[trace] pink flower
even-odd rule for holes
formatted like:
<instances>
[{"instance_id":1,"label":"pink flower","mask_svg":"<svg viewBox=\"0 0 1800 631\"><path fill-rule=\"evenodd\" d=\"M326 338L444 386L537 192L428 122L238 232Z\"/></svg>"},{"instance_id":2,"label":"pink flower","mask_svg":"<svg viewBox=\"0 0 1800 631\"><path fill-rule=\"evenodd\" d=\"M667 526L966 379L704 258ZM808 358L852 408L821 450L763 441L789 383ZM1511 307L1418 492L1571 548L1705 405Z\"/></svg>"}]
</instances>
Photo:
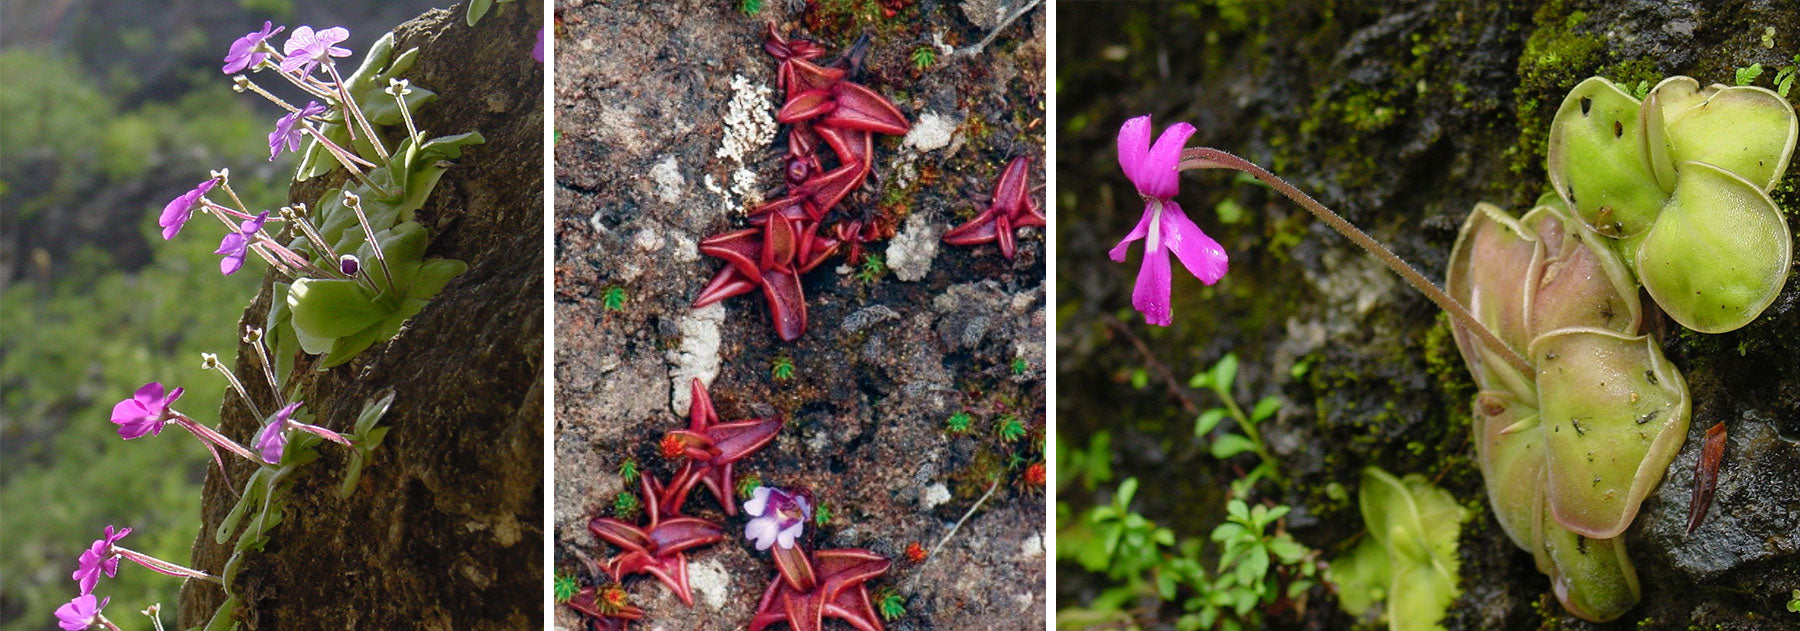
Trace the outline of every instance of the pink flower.
<instances>
[{"instance_id":1,"label":"pink flower","mask_svg":"<svg viewBox=\"0 0 1800 631\"><path fill-rule=\"evenodd\" d=\"M811 507L803 496L760 485L754 490L752 499L744 503L744 509L752 518L745 526L745 536L753 541L757 550L766 550L772 545L778 545L784 549L792 549L803 530L805 521L811 516Z\"/></svg>"},{"instance_id":2,"label":"pink flower","mask_svg":"<svg viewBox=\"0 0 1800 631\"><path fill-rule=\"evenodd\" d=\"M138 389L132 397L116 404L111 415L111 422L119 425L118 434L127 440L141 437L146 434L157 435L165 424L174 414L170 408L173 402L183 394L183 388L178 387L164 395L164 386L158 382L150 382Z\"/></svg>"},{"instance_id":3,"label":"pink flower","mask_svg":"<svg viewBox=\"0 0 1800 631\"><path fill-rule=\"evenodd\" d=\"M267 136L271 152L270 160L272 161L284 150L297 152L301 145L304 129L302 121L306 118L322 115L328 111L327 107L311 100L297 112L291 112L278 119L275 130Z\"/></svg>"},{"instance_id":4,"label":"pink flower","mask_svg":"<svg viewBox=\"0 0 1800 631\"><path fill-rule=\"evenodd\" d=\"M1108 253L1115 262L1124 262L1128 244L1147 238L1141 269L1133 293L1133 306L1144 314L1148 323L1163 326L1171 324L1171 275L1168 253L1172 251L1192 274L1208 285L1216 282L1227 272L1228 260L1223 248L1193 223L1173 200L1179 189L1177 166L1183 146L1195 129L1188 123L1178 123L1166 129L1153 146L1150 142L1152 127L1149 115L1127 120L1120 130L1117 142L1120 165L1146 203L1144 213L1135 229Z\"/></svg>"},{"instance_id":5,"label":"pink flower","mask_svg":"<svg viewBox=\"0 0 1800 631\"><path fill-rule=\"evenodd\" d=\"M262 428L255 437L253 445L259 452L264 461L270 464L279 464L283 454L287 440L285 432L290 423L290 418L293 413L302 403L294 402L282 408L276 412L271 422Z\"/></svg>"},{"instance_id":6,"label":"pink flower","mask_svg":"<svg viewBox=\"0 0 1800 631\"><path fill-rule=\"evenodd\" d=\"M220 266L223 275L232 275L243 266L249 247L254 244L256 235L262 228L269 213L264 211L254 218L243 221L238 230L223 237L219 249L213 253L223 255Z\"/></svg>"},{"instance_id":7,"label":"pink flower","mask_svg":"<svg viewBox=\"0 0 1800 631\"><path fill-rule=\"evenodd\" d=\"M266 21L260 31L248 33L233 42L223 60L222 73L232 74L255 67L268 57L268 53L259 51L260 46L269 38L285 29L285 27L273 27L272 22Z\"/></svg>"},{"instance_id":8,"label":"pink flower","mask_svg":"<svg viewBox=\"0 0 1800 631\"><path fill-rule=\"evenodd\" d=\"M294 72L298 70L302 76L310 75L320 63L329 61L329 57L346 57L351 54L350 50L334 45L349 38L347 29L340 27L327 28L316 32L309 26L301 26L296 28L284 44L283 51L287 57L280 64L280 70L284 72Z\"/></svg>"},{"instance_id":9,"label":"pink flower","mask_svg":"<svg viewBox=\"0 0 1800 631\"><path fill-rule=\"evenodd\" d=\"M159 224L163 229L162 234L166 241L173 238L191 217L193 212L200 204L202 198L219 182L214 179L209 179L199 184L195 188L171 201L166 205L159 218Z\"/></svg>"},{"instance_id":10,"label":"pink flower","mask_svg":"<svg viewBox=\"0 0 1800 631\"><path fill-rule=\"evenodd\" d=\"M113 544L131 532L130 527L116 530L110 525L105 528L103 538L93 541L89 549L84 551L78 558L78 566L71 578L79 582L82 594L90 594L96 585L100 574L104 573L107 577L116 577L119 559L113 550Z\"/></svg>"},{"instance_id":11,"label":"pink flower","mask_svg":"<svg viewBox=\"0 0 1800 631\"><path fill-rule=\"evenodd\" d=\"M110 599L98 600L90 593L84 593L58 608L55 613L59 621L59 627L67 631L81 631L98 624L100 617L100 610L106 606Z\"/></svg>"}]
</instances>

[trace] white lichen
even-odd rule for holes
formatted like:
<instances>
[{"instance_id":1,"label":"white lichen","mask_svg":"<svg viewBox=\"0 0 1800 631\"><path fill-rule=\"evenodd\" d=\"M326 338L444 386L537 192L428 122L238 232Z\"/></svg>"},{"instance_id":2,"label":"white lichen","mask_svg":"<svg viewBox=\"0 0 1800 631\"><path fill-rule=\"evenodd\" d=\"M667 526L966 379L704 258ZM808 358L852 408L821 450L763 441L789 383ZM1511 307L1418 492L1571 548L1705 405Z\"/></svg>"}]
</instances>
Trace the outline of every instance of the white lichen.
<instances>
[{"instance_id":1,"label":"white lichen","mask_svg":"<svg viewBox=\"0 0 1800 631\"><path fill-rule=\"evenodd\" d=\"M673 155L667 155L652 167L649 174L657 188L658 196L663 203L672 204L679 202L686 185L685 180Z\"/></svg>"},{"instance_id":2,"label":"white lichen","mask_svg":"<svg viewBox=\"0 0 1800 631\"><path fill-rule=\"evenodd\" d=\"M899 280L909 282L918 281L926 275L937 252L941 233L939 227L925 217L925 213L915 212L908 217L902 230L888 244L886 264Z\"/></svg>"},{"instance_id":3,"label":"white lichen","mask_svg":"<svg viewBox=\"0 0 1800 631\"><path fill-rule=\"evenodd\" d=\"M922 153L942 148L949 145L960 122L952 118L940 115L935 112L927 111L921 113L904 139L904 145L913 148Z\"/></svg>"},{"instance_id":4,"label":"white lichen","mask_svg":"<svg viewBox=\"0 0 1800 631\"><path fill-rule=\"evenodd\" d=\"M743 167L747 158L773 143L779 127L772 113L771 90L768 86L757 84L740 74L733 77L730 84L733 94L723 118L724 136L715 157L730 161L736 165L728 192L720 190L708 174L707 188L721 195L726 212L760 202L760 184L755 173Z\"/></svg>"},{"instance_id":5,"label":"white lichen","mask_svg":"<svg viewBox=\"0 0 1800 631\"><path fill-rule=\"evenodd\" d=\"M726 313L723 303L716 303L703 308L690 310L683 316L678 325L681 337L679 347L668 351L667 358L671 366L669 372L671 380L671 406L678 415L687 416L691 402L691 381L696 378L709 385L718 375L720 364L721 329Z\"/></svg>"}]
</instances>

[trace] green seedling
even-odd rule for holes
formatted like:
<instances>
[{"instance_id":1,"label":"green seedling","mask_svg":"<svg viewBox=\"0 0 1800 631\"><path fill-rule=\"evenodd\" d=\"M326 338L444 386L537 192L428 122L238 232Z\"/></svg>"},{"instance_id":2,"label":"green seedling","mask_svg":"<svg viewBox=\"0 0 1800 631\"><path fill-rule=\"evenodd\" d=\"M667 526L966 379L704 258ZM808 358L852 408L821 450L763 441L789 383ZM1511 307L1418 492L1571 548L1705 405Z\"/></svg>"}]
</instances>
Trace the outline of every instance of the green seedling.
<instances>
[{"instance_id":1,"label":"green seedling","mask_svg":"<svg viewBox=\"0 0 1800 631\"><path fill-rule=\"evenodd\" d=\"M1460 529L1469 514L1449 493L1434 486L1416 473L1402 480L1376 467L1364 469L1359 496L1360 508L1369 536L1350 553L1333 561L1324 578L1338 588L1341 606L1351 615L1364 616L1376 603L1385 602L1390 631L1442 629L1441 621L1449 604L1459 595L1457 542Z\"/></svg>"}]
</instances>

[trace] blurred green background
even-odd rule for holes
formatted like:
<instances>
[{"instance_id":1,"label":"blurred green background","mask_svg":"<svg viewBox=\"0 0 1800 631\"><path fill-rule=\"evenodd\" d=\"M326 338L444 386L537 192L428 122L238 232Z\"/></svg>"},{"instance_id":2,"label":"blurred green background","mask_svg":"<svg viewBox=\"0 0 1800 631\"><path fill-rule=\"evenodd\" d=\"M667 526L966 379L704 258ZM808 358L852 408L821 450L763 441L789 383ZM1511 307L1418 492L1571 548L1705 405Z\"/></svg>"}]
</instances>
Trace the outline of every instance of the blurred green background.
<instances>
[{"instance_id":1,"label":"blurred green background","mask_svg":"<svg viewBox=\"0 0 1800 631\"><path fill-rule=\"evenodd\" d=\"M0 551L0 631L49 628L55 623L52 611L77 593L70 575L80 552L109 524L135 529L122 545L185 564L198 527L200 485L211 457L193 438L180 431L126 442L108 420L111 407L149 380L188 389L175 407L206 423L215 418L226 386L219 375L200 371L200 353L234 354L241 307L254 295L263 268L254 263L233 277L220 276L215 249L224 230L202 217L170 242L162 240L155 220L164 204L220 168L231 168L233 186L253 211L282 205L293 166L290 154L268 162L266 136L281 111L256 97L234 93L218 66L231 41L269 19L280 25L347 26L352 67L370 42L388 29L432 7L428 0L315 0L298 5L290 0L0 0ZM103 579L95 594L113 599L109 616L127 628L149 628L136 611L161 601L164 621L173 621L179 582L126 563L116 579Z\"/></svg>"}]
</instances>

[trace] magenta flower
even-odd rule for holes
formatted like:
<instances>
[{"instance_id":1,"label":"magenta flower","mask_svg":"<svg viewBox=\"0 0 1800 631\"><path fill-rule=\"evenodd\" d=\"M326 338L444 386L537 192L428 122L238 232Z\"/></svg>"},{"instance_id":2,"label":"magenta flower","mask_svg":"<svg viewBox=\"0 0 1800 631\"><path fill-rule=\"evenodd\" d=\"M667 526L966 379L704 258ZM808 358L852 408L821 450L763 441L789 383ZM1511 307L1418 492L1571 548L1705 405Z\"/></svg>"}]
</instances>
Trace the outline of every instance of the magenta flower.
<instances>
[{"instance_id":1,"label":"magenta flower","mask_svg":"<svg viewBox=\"0 0 1800 631\"><path fill-rule=\"evenodd\" d=\"M268 57L268 53L258 51L259 47L269 38L285 29L285 27L273 27L272 22L266 21L261 30L244 35L233 42L223 60L222 72L226 74L234 74L257 66Z\"/></svg>"},{"instance_id":2,"label":"magenta flower","mask_svg":"<svg viewBox=\"0 0 1800 631\"><path fill-rule=\"evenodd\" d=\"M309 101L300 111L287 114L278 119L275 130L267 136L271 153L269 160L273 161L284 149L298 152L304 133L304 127L301 123L302 119L323 114L329 109L315 101Z\"/></svg>"},{"instance_id":3,"label":"magenta flower","mask_svg":"<svg viewBox=\"0 0 1800 631\"><path fill-rule=\"evenodd\" d=\"M534 60L540 63L544 62L544 29L540 29L537 35L536 42L532 51L532 56Z\"/></svg>"},{"instance_id":4,"label":"magenta flower","mask_svg":"<svg viewBox=\"0 0 1800 631\"><path fill-rule=\"evenodd\" d=\"M113 544L131 532L130 527L116 530L109 524L105 529L103 538L93 541L89 549L84 551L78 558L78 567L71 576L79 583L82 594L90 594L96 585L101 572L110 577L116 577L120 560L113 550Z\"/></svg>"},{"instance_id":5,"label":"magenta flower","mask_svg":"<svg viewBox=\"0 0 1800 631\"><path fill-rule=\"evenodd\" d=\"M302 403L294 402L278 410L271 421L258 432L254 439L253 446L257 449L264 461L270 464L278 464L283 454L287 440L285 432L290 423L290 418L293 413Z\"/></svg>"},{"instance_id":6,"label":"magenta flower","mask_svg":"<svg viewBox=\"0 0 1800 631\"><path fill-rule=\"evenodd\" d=\"M247 255L248 247L254 242L255 236L261 229L269 213L264 211L254 218L243 221L238 231L227 234L222 240L219 249L213 253L223 255L220 266L221 272L226 275L231 275L241 268Z\"/></svg>"},{"instance_id":7,"label":"magenta flower","mask_svg":"<svg viewBox=\"0 0 1800 631\"><path fill-rule=\"evenodd\" d=\"M1128 244L1147 238L1141 269L1133 293L1133 307L1143 313L1150 324L1165 326L1171 324L1171 275L1168 253L1172 251L1192 274L1208 285L1215 283L1227 272L1228 257L1221 246L1197 227L1173 200L1179 189L1177 166L1183 146L1195 129L1188 123L1178 123L1166 129L1152 147L1150 140L1152 129L1150 115L1129 119L1120 129L1117 142L1120 165L1146 203L1144 213L1135 229L1109 252L1110 259L1124 263Z\"/></svg>"},{"instance_id":8,"label":"magenta flower","mask_svg":"<svg viewBox=\"0 0 1800 631\"><path fill-rule=\"evenodd\" d=\"M184 393L183 388L177 387L165 395L164 386L158 382L150 382L138 389L132 397L115 404L110 421L120 426L117 433L126 440L139 438L146 434L158 435L165 423L175 414L171 408L172 403Z\"/></svg>"},{"instance_id":9,"label":"magenta flower","mask_svg":"<svg viewBox=\"0 0 1800 631\"><path fill-rule=\"evenodd\" d=\"M793 548L798 537L802 534L805 522L811 515L812 510L805 497L760 485L754 490L752 498L744 503L744 509L752 518L745 526L745 536L753 541L758 550L766 550L773 544L785 549Z\"/></svg>"},{"instance_id":10,"label":"magenta flower","mask_svg":"<svg viewBox=\"0 0 1800 631\"><path fill-rule=\"evenodd\" d=\"M280 63L280 70L284 72L298 72L303 76L310 75L320 63L329 61L329 57L347 57L352 51L334 45L349 38L347 29L340 27L327 28L316 32L309 26L300 26L294 30L284 45L283 52L288 57Z\"/></svg>"},{"instance_id":11,"label":"magenta flower","mask_svg":"<svg viewBox=\"0 0 1800 631\"><path fill-rule=\"evenodd\" d=\"M217 184L217 179L208 179L198 185L193 189L166 204L159 218L159 226L163 227L162 234L166 241L170 239L181 230L184 225L191 217L193 212L201 203L202 198Z\"/></svg>"},{"instance_id":12,"label":"magenta flower","mask_svg":"<svg viewBox=\"0 0 1800 631\"><path fill-rule=\"evenodd\" d=\"M55 614L59 620L59 627L67 631L80 631L90 628L99 623L101 610L109 603L110 597L99 601L89 592L76 597L56 610Z\"/></svg>"}]
</instances>

